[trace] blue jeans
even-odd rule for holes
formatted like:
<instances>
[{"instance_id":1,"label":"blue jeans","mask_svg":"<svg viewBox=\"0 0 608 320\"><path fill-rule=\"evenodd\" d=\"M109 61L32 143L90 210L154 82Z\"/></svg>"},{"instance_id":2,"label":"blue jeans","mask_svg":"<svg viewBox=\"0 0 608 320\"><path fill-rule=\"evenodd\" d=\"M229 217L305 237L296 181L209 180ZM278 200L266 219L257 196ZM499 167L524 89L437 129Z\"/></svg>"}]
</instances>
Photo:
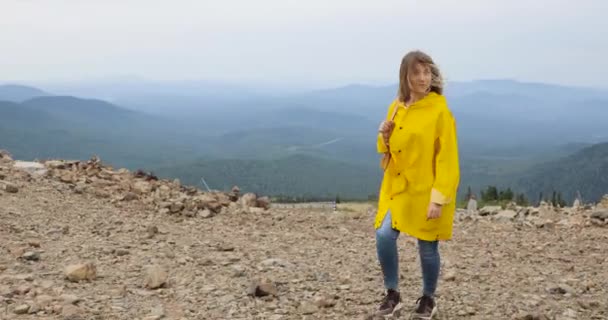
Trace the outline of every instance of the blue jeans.
<instances>
[{"instance_id":1,"label":"blue jeans","mask_svg":"<svg viewBox=\"0 0 608 320\"><path fill-rule=\"evenodd\" d=\"M399 271L398 266L398 257L397 242L400 232L392 228L391 223L391 214L389 210L386 215L381 226L376 232L376 244L378 257L384 277L384 282L386 289L398 290ZM438 281L440 266L440 257L438 247L438 241L426 241L418 239L418 247L421 264L423 280L423 294L427 296L432 297L435 293Z\"/></svg>"}]
</instances>

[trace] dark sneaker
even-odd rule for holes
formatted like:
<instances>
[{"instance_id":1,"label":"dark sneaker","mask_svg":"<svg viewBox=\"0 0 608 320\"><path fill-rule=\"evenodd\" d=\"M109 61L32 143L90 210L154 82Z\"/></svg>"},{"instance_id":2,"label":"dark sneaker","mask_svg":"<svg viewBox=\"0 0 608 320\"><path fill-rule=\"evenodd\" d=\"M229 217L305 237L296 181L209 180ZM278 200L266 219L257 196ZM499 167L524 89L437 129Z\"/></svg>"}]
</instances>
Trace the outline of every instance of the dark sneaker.
<instances>
[{"instance_id":1,"label":"dark sneaker","mask_svg":"<svg viewBox=\"0 0 608 320\"><path fill-rule=\"evenodd\" d=\"M410 319L413 320L432 320L435 315L436 315L437 311L437 305L433 298L424 295L416 301L416 308L413 313Z\"/></svg>"},{"instance_id":2,"label":"dark sneaker","mask_svg":"<svg viewBox=\"0 0 608 320\"><path fill-rule=\"evenodd\" d=\"M386 296L384 297L380 306L376 313L376 315L387 315L392 313L397 305L401 302L400 293L392 289L388 289L390 290L387 290Z\"/></svg>"}]
</instances>

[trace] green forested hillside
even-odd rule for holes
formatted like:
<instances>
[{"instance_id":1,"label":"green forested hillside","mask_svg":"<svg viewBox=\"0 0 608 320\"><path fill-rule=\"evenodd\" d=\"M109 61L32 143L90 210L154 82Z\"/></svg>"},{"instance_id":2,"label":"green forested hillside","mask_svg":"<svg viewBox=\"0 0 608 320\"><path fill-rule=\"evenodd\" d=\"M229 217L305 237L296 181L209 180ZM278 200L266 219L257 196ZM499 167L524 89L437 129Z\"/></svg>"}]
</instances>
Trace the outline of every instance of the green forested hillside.
<instances>
[{"instance_id":1,"label":"green forested hillside","mask_svg":"<svg viewBox=\"0 0 608 320\"><path fill-rule=\"evenodd\" d=\"M561 191L567 201L572 201L579 190L584 201L596 201L601 198L603 194L608 194L608 142L591 146L567 157L553 161L534 166L520 174L514 179L513 184L519 189L532 197L537 196L542 192L545 196L549 196L554 190Z\"/></svg>"},{"instance_id":2,"label":"green forested hillside","mask_svg":"<svg viewBox=\"0 0 608 320\"><path fill-rule=\"evenodd\" d=\"M267 195L296 197L305 199L320 198L333 199L337 195L344 199L366 199L377 192L380 186L381 170L377 167L355 165L344 162L302 155L296 155L276 160L240 160L236 159L218 160L202 160L177 166L160 168L154 171L159 175L165 177L177 177L184 183L190 185L196 185L202 188L201 178L204 178L211 189L227 190L236 185L247 191L252 191Z\"/></svg>"}]
</instances>

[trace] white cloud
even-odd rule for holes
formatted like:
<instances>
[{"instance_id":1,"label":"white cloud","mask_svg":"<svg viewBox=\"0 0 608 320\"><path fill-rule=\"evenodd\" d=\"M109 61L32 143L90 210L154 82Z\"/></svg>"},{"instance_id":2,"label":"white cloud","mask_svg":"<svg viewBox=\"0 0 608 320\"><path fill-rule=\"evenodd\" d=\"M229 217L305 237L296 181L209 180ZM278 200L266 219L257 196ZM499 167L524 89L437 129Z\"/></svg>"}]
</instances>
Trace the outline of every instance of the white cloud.
<instances>
[{"instance_id":1,"label":"white cloud","mask_svg":"<svg viewBox=\"0 0 608 320\"><path fill-rule=\"evenodd\" d=\"M409 49L420 48L432 53L450 79L496 78L511 77L529 80L606 86L603 75L608 71L608 44L602 40L608 32L608 20L602 17L608 8L604 0L568 1L564 0L460 1L447 0L417 1L390 0L382 1L309 0L305 1L283 0L250 1L246 0L201 1L109 0L100 1L70 0L2 0L0 19L2 53L0 60L1 80L22 80L73 79L130 74L155 79L191 79L195 78L275 82L283 81L316 83L330 85L370 81L394 82L401 56ZM581 68L580 61L594 61L590 68Z\"/></svg>"}]
</instances>

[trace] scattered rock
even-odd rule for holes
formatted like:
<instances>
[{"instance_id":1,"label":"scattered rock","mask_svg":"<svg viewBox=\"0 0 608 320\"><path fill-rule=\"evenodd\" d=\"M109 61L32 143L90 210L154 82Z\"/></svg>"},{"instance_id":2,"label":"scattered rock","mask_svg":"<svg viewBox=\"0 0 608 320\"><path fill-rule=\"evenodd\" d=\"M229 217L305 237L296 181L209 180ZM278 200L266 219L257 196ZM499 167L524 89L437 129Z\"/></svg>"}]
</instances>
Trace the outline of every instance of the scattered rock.
<instances>
[{"instance_id":1,"label":"scattered rock","mask_svg":"<svg viewBox=\"0 0 608 320\"><path fill-rule=\"evenodd\" d=\"M97 279L97 270L95 265L91 263L87 263L83 264L71 265L65 268L65 273L66 279L73 282L77 282L86 280L91 281Z\"/></svg>"},{"instance_id":2,"label":"scattered rock","mask_svg":"<svg viewBox=\"0 0 608 320\"><path fill-rule=\"evenodd\" d=\"M16 258L22 257L25 253L27 248L22 246L13 246L8 248L9 253L15 257Z\"/></svg>"},{"instance_id":3,"label":"scattered rock","mask_svg":"<svg viewBox=\"0 0 608 320\"><path fill-rule=\"evenodd\" d=\"M213 260L209 259L203 259L205 260L201 261L200 265L203 266L213 266L215 264Z\"/></svg>"},{"instance_id":4,"label":"scattered rock","mask_svg":"<svg viewBox=\"0 0 608 320\"><path fill-rule=\"evenodd\" d=\"M36 303L39 307L44 308L50 307L54 300L54 298L48 295L40 295L36 297Z\"/></svg>"},{"instance_id":5,"label":"scattered rock","mask_svg":"<svg viewBox=\"0 0 608 320\"><path fill-rule=\"evenodd\" d=\"M36 162L22 161L15 161L13 165L15 169L24 171L32 175L37 176L44 176L47 172L47 170L44 164Z\"/></svg>"},{"instance_id":6,"label":"scattered rock","mask_svg":"<svg viewBox=\"0 0 608 320\"><path fill-rule=\"evenodd\" d=\"M163 270L160 266L155 265L150 267L146 270L145 279L145 287L149 289L157 289L165 286L168 278L167 272Z\"/></svg>"},{"instance_id":7,"label":"scattered rock","mask_svg":"<svg viewBox=\"0 0 608 320\"><path fill-rule=\"evenodd\" d=\"M205 209L198 212L198 215L203 218L209 218L213 216L213 214L209 209Z\"/></svg>"},{"instance_id":8,"label":"scattered rock","mask_svg":"<svg viewBox=\"0 0 608 320\"><path fill-rule=\"evenodd\" d=\"M158 227L156 226L148 226L146 230L148 239L149 238L152 238L157 234L159 233Z\"/></svg>"},{"instance_id":9,"label":"scattered rock","mask_svg":"<svg viewBox=\"0 0 608 320\"><path fill-rule=\"evenodd\" d=\"M83 311L82 309L74 305L64 305L62 306L61 307L61 316L62 314L64 320L82 320L87 319L82 317Z\"/></svg>"},{"instance_id":10,"label":"scattered rock","mask_svg":"<svg viewBox=\"0 0 608 320\"><path fill-rule=\"evenodd\" d=\"M255 214L261 214L265 212L266 210L267 209L256 207L250 207L249 210L250 213Z\"/></svg>"},{"instance_id":11,"label":"scattered rock","mask_svg":"<svg viewBox=\"0 0 608 320\"><path fill-rule=\"evenodd\" d=\"M605 194L600 201L597 206L599 208L608 209L608 194Z\"/></svg>"},{"instance_id":12,"label":"scattered rock","mask_svg":"<svg viewBox=\"0 0 608 320\"><path fill-rule=\"evenodd\" d=\"M146 181L157 181L158 179L157 175L156 177L152 172L146 172L140 169L135 172L134 172L133 176L140 179L144 179Z\"/></svg>"},{"instance_id":13,"label":"scattered rock","mask_svg":"<svg viewBox=\"0 0 608 320\"><path fill-rule=\"evenodd\" d=\"M231 191L228 195L230 201L234 202L238 201L240 193L240 189L238 186L234 186Z\"/></svg>"},{"instance_id":14,"label":"scattered rock","mask_svg":"<svg viewBox=\"0 0 608 320\"><path fill-rule=\"evenodd\" d=\"M24 295L30 292L31 291L31 287L26 285L23 285L18 287L13 290L13 294L18 295Z\"/></svg>"},{"instance_id":15,"label":"scattered rock","mask_svg":"<svg viewBox=\"0 0 608 320\"><path fill-rule=\"evenodd\" d=\"M152 187L149 182L143 181L138 181L134 183L133 187L133 191L138 194L143 195L147 194L151 192L152 192Z\"/></svg>"},{"instance_id":16,"label":"scattered rock","mask_svg":"<svg viewBox=\"0 0 608 320\"><path fill-rule=\"evenodd\" d=\"M116 255L119 256L124 256L130 254L130 252L128 250L124 249L117 249L115 252Z\"/></svg>"},{"instance_id":17,"label":"scattered rock","mask_svg":"<svg viewBox=\"0 0 608 320\"><path fill-rule=\"evenodd\" d=\"M218 250L224 252L231 252L235 250L235 247L229 244L225 243L222 243L217 246Z\"/></svg>"},{"instance_id":18,"label":"scattered rock","mask_svg":"<svg viewBox=\"0 0 608 320\"><path fill-rule=\"evenodd\" d=\"M300 313L304 315L311 315L317 312L318 311L318 307L314 304L308 302L304 302L300 307Z\"/></svg>"},{"instance_id":19,"label":"scattered rock","mask_svg":"<svg viewBox=\"0 0 608 320\"><path fill-rule=\"evenodd\" d=\"M74 193L79 194L83 194L87 191L87 187L86 184L82 183L78 183L74 188Z\"/></svg>"},{"instance_id":20,"label":"scattered rock","mask_svg":"<svg viewBox=\"0 0 608 320\"><path fill-rule=\"evenodd\" d=\"M524 207L517 210L517 216L520 217L526 217L530 215L531 209L527 207Z\"/></svg>"},{"instance_id":21,"label":"scattered rock","mask_svg":"<svg viewBox=\"0 0 608 320\"><path fill-rule=\"evenodd\" d=\"M35 248L40 248L41 246L41 244L39 240L32 239L28 241L28 245Z\"/></svg>"},{"instance_id":22,"label":"scattered rock","mask_svg":"<svg viewBox=\"0 0 608 320\"><path fill-rule=\"evenodd\" d=\"M294 266L290 263L282 259L276 258L270 258L272 259L267 259L263 261L262 261L260 265L264 267L281 267L283 268L292 267Z\"/></svg>"},{"instance_id":23,"label":"scattered rock","mask_svg":"<svg viewBox=\"0 0 608 320\"><path fill-rule=\"evenodd\" d=\"M14 308L13 312L20 315L22 314L26 314L29 312L30 308L30 306L26 304L22 304Z\"/></svg>"},{"instance_id":24,"label":"scattered rock","mask_svg":"<svg viewBox=\"0 0 608 320\"><path fill-rule=\"evenodd\" d=\"M101 189L94 189L93 193L95 197L96 197L100 199L108 199L112 196L111 195L108 191Z\"/></svg>"},{"instance_id":25,"label":"scattered rock","mask_svg":"<svg viewBox=\"0 0 608 320\"><path fill-rule=\"evenodd\" d=\"M28 314L35 314L41 311L41 309L37 304L33 303L30 306L29 311L28 309Z\"/></svg>"},{"instance_id":26,"label":"scattered rock","mask_svg":"<svg viewBox=\"0 0 608 320\"><path fill-rule=\"evenodd\" d=\"M257 206L257 198L256 194L252 193L245 193L241 198L241 203L242 207L248 208Z\"/></svg>"},{"instance_id":27,"label":"scattered rock","mask_svg":"<svg viewBox=\"0 0 608 320\"><path fill-rule=\"evenodd\" d=\"M494 217L496 220L501 221L510 221L514 220L517 216L517 212L516 212L512 210L505 210L497 213Z\"/></svg>"},{"instance_id":28,"label":"scattered rock","mask_svg":"<svg viewBox=\"0 0 608 320\"><path fill-rule=\"evenodd\" d=\"M248 293L251 296L257 297L274 296L278 296L278 291L274 284L273 284L269 282L257 282L252 284Z\"/></svg>"},{"instance_id":29,"label":"scattered rock","mask_svg":"<svg viewBox=\"0 0 608 320\"><path fill-rule=\"evenodd\" d=\"M501 211L502 211L502 207L498 206L485 206L479 210L479 215L484 216L490 215L494 215Z\"/></svg>"},{"instance_id":30,"label":"scattered rock","mask_svg":"<svg viewBox=\"0 0 608 320\"><path fill-rule=\"evenodd\" d=\"M577 312L575 310L568 308L562 314L563 316L568 318L575 319L577 318Z\"/></svg>"},{"instance_id":31,"label":"scattered rock","mask_svg":"<svg viewBox=\"0 0 608 320\"><path fill-rule=\"evenodd\" d=\"M164 318L166 314L165 310L162 306L158 306L153 308L152 309L149 315L144 318L144 320L157 320L162 319Z\"/></svg>"},{"instance_id":32,"label":"scattered rock","mask_svg":"<svg viewBox=\"0 0 608 320\"><path fill-rule=\"evenodd\" d=\"M36 252L28 251L23 254L22 258L28 261L39 261L40 259L40 253Z\"/></svg>"},{"instance_id":33,"label":"scattered rock","mask_svg":"<svg viewBox=\"0 0 608 320\"><path fill-rule=\"evenodd\" d=\"M246 271L244 267L240 265L233 265L232 268L232 273L233 277L241 277L245 276L245 271Z\"/></svg>"},{"instance_id":34,"label":"scattered rock","mask_svg":"<svg viewBox=\"0 0 608 320\"><path fill-rule=\"evenodd\" d=\"M317 307L322 308L330 308L335 306L336 304L336 300L332 298L325 296L319 296L315 298L314 302Z\"/></svg>"},{"instance_id":35,"label":"scattered rock","mask_svg":"<svg viewBox=\"0 0 608 320\"><path fill-rule=\"evenodd\" d=\"M121 201L133 201L138 199L138 195L133 192L128 192L122 197Z\"/></svg>"},{"instance_id":36,"label":"scattered rock","mask_svg":"<svg viewBox=\"0 0 608 320\"><path fill-rule=\"evenodd\" d=\"M71 173L65 173L59 177L59 180L64 183L73 183L76 181L75 176Z\"/></svg>"},{"instance_id":37,"label":"scattered rock","mask_svg":"<svg viewBox=\"0 0 608 320\"><path fill-rule=\"evenodd\" d=\"M603 221L607 221L608 219L608 209L606 210L600 210L596 211L591 214L591 218L596 219Z\"/></svg>"},{"instance_id":38,"label":"scattered rock","mask_svg":"<svg viewBox=\"0 0 608 320\"><path fill-rule=\"evenodd\" d=\"M49 168L50 169L64 169L66 168L66 164L64 161L56 160L50 160L44 162L45 167Z\"/></svg>"},{"instance_id":39,"label":"scattered rock","mask_svg":"<svg viewBox=\"0 0 608 320\"><path fill-rule=\"evenodd\" d=\"M475 309L473 307L469 306L468 305L465 309L465 310L468 316L469 315L475 315L477 313Z\"/></svg>"},{"instance_id":40,"label":"scattered rock","mask_svg":"<svg viewBox=\"0 0 608 320\"><path fill-rule=\"evenodd\" d=\"M82 299L75 295L68 294L64 294L59 298L66 304L78 304Z\"/></svg>"},{"instance_id":41,"label":"scattered rock","mask_svg":"<svg viewBox=\"0 0 608 320\"><path fill-rule=\"evenodd\" d=\"M456 279L456 273L453 271L447 271L444 276L444 280L449 282L451 281L455 281Z\"/></svg>"},{"instance_id":42,"label":"scattered rock","mask_svg":"<svg viewBox=\"0 0 608 320\"><path fill-rule=\"evenodd\" d=\"M270 204L271 202L269 197L261 197L257 199L256 206L260 208L262 208L266 210L270 209Z\"/></svg>"},{"instance_id":43,"label":"scattered rock","mask_svg":"<svg viewBox=\"0 0 608 320\"><path fill-rule=\"evenodd\" d=\"M8 193L18 193L19 189L16 185L11 183L6 183L5 181L4 186L4 191Z\"/></svg>"},{"instance_id":44,"label":"scattered rock","mask_svg":"<svg viewBox=\"0 0 608 320\"><path fill-rule=\"evenodd\" d=\"M7 161L7 162L11 162L13 161L12 156L7 150L0 149L0 160Z\"/></svg>"},{"instance_id":45,"label":"scattered rock","mask_svg":"<svg viewBox=\"0 0 608 320\"><path fill-rule=\"evenodd\" d=\"M184 208L184 204L180 202L174 202L170 207L170 212L175 214L181 212Z\"/></svg>"},{"instance_id":46,"label":"scattered rock","mask_svg":"<svg viewBox=\"0 0 608 320\"><path fill-rule=\"evenodd\" d=\"M548 291L551 294L562 294L560 295L569 294L575 294L575 290L573 288L566 284L561 284L548 288L547 292Z\"/></svg>"}]
</instances>

